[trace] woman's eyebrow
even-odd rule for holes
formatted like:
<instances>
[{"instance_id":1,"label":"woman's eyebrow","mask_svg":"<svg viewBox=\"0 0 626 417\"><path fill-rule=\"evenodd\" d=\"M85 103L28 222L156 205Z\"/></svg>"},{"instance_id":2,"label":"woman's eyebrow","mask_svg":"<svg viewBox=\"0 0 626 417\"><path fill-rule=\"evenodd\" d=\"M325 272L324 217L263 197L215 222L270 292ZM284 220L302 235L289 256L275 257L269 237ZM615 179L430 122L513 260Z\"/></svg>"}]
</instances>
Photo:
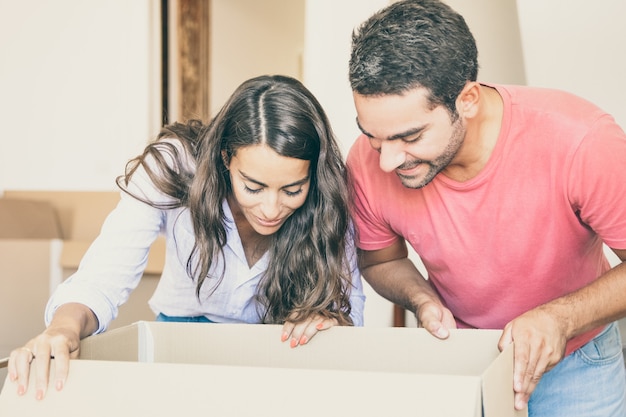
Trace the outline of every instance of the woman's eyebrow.
<instances>
[{"instance_id":1,"label":"woman's eyebrow","mask_svg":"<svg viewBox=\"0 0 626 417\"><path fill-rule=\"evenodd\" d=\"M246 180L258 185L262 187L268 187L268 185L251 177L247 175L243 172L239 171L240 175ZM310 176L307 175L307 176L301 179L286 185L282 186L281 189L287 188L295 186L301 185L309 181Z\"/></svg>"}]
</instances>

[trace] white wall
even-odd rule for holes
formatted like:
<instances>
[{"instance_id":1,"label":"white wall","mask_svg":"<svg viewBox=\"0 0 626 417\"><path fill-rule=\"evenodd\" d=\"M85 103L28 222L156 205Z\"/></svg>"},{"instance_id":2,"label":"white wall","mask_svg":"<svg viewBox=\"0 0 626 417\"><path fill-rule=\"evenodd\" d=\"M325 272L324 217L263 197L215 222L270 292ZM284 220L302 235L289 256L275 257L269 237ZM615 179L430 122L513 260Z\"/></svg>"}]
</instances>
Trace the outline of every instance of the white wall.
<instances>
[{"instance_id":1,"label":"white wall","mask_svg":"<svg viewBox=\"0 0 626 417\"><path fill-rule=\"evenodd\" d=\"M155 134L158 127L158 111L155 121L154 106L159 104L159 94L153 83L160 78L152 65L157 36L153 31L153 6L159 3L148 0L22 0L18 1L0 0L0 127L0 191L10 188L35 189L115 189L114 178L121 173L126 160L138 153L147 139Z\"/></svg>"},{"instance_id":2,"label":"white wall","mask_svg":"<svg viewBox=\"0 0 626 417\"><path fill-rule=\"evenodd\" d=\"M613 115L619 124L626 129L626 107L624 78L626 74L626 23L626 2L622 0L518 0L518 6L524 52L527 81L529 85L559 88L575 93L594 102Z\"/></svg>"}]
</instances>

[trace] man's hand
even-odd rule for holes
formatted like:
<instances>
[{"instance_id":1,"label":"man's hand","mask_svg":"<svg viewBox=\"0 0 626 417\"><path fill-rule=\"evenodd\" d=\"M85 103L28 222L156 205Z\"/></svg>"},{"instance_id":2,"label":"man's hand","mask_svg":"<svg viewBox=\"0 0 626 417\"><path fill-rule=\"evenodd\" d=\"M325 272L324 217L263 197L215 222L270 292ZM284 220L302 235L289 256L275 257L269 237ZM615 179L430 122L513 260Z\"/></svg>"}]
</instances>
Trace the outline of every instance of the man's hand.
<instances>
[{"instance_id":1,"label":"man's hand","mask_svg":"<svg viewBox=\"0 0 626 417\"><path fill-rule=\"evenodd\" d=\"M536 387L544 373L556 366L564 356L567 339L564 321L550 314L544 308L540 307L523 314L507 324L499 341L498 348L502 350L511 343L515 342L514 349L514 371L513 386L515 393L515 408L519 410L524 408L527 404L531 394Z\"/></svg>"},{"instance_id":2,"label":"man's hand","mask_svg":"<svg viewBox=\"0 0 626 417\"><path fill-rule=\"evenodd\" d=\"M449 335L449 329L456 328L456 323L451 311L444 307L440 303L429 301L430 302L425 302L420 305L416 314L418 327L423 327L436 337L442 339L446 339Z\"/></svg>"}]
</instances>

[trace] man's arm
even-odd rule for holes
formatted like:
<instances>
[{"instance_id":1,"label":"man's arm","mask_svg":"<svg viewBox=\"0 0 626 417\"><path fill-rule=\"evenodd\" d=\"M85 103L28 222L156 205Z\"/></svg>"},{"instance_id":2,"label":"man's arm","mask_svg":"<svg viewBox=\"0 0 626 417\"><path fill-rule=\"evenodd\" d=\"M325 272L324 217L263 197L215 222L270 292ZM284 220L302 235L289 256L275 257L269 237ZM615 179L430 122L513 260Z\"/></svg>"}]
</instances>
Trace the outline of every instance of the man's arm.
<instances>
[{"instance_id":1,"label":"man's arm","mask_svg":"<svg viewBox=\"0 0 626 417\"><path fill-rule=\"evenodd\" d=\"M626 250L612 249L622 262L608 271L592 283L571 294L567 295L547 304L546 308L554 308L556 314L565 315L566 333L568 339L626 316L626 278Z\"/></svg>"},{"instance_id":2,"label":"man's arm","mask_svg":"<svg viewBox=\"0 0 626 417\"><path fill-rule=\"evenodd\" d=\"M528 311L510 322L506 325L499 343L501 349L515 341L514 386L516 393L516 408L520 409L526 405L531 394L544 373L554 367L563 357L567 341L578 335L626 316L626 250L613 249L622 262L585 287Z\"/></svg>"},{"instance_id":3,"label":"man's arm","mask_svg":"<svg viewBox=\"0 0 626 417\"><path fill-rule=\"evenodd\" d=\"M419 326L424 328L437 337L446 338L449 334L448 329L456 327L453 315L442 303L437 294L408 257L408 252L404 240L398 240L389 247L373 251L359 251L359 267L364 278L378 294L391 301L402 306L415 314Z\"/></svg>"}]
</instances>

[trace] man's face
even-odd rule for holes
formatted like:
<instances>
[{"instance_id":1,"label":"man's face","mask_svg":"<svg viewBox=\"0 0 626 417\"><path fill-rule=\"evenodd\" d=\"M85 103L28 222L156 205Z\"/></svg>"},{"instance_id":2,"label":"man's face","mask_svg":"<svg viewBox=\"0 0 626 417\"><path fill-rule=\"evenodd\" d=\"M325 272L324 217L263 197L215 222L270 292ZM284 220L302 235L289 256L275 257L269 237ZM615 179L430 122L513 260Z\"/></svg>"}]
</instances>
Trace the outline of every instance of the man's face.
<instances>
[{"instance_id":1,"label":"man's face","mask_svg":"<svg viewBox=\"0 0 626 417\"><path fill-rule=\"evenodd\" d=\"M452 122L448 111L442 106L430 108L426 90L422 88L418 88L402 95L365 96L354 93L354 100L357 113L357 123L363 134L369 138L371 146L380 153L380 168L385 172L395 171L404 186L408 188L423 188L440 172L444 171L454 160L462 146L465 135L465 129L460 118Z\"/></svg>"}]
</instances>

